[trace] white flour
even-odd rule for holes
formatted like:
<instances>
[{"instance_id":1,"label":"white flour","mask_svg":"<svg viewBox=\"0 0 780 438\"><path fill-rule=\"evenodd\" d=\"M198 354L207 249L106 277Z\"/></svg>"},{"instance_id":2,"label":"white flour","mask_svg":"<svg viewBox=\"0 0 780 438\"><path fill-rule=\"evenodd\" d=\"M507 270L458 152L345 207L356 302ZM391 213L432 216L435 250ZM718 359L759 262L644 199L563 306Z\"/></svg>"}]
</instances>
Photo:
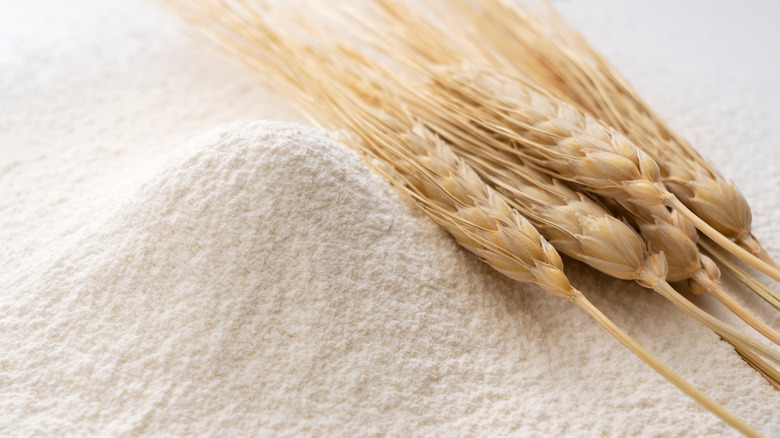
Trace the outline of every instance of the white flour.
<instances>
[{"instance_id":1,"label":"white flour","mask_svg":"<svg viewBox=\"0 0 780 438\"><path fill-rule=\"evenodd\" d=\"M276 430L291 434L456 433L505 433L530 430L553 434L595 430L661 433L691 421L674 415L675 407L693 404L648 371L568 302L546 296L536 288L512 286L458 247L444 233L402 201L364 167L355 154L316 131L292 125L264 122L231 124L185 148L130 187L54 256L31 268L3 298L4 388L0 393L1 429L22 435L103 433L108 434L244 435ZM716 348L720 364L738 368L749 389L767 394L766 385L705 331L698 331L703 348ZM626 424L608 408L638 403L635 416L664 419L663 424ZM696 409L699 432L725 431L719 423ZM595 408L600 418L571 421ZM649 300L649 306L662 307L660 300ZM565 388L589 388L572 394ZM678 329L689 331L681 318Z\"/></svg>"},{"instance_id":2,"label":"white flour","mask_svg":"<svg viewBox=\"0 0 780 438\"><path fill-rule=\"evenodd\" d=\"M29 14L47 16L40 28L21 26L0 47L0 98L0 146L0 422L0 436L137 435L157 436L342 435L736 436L729 429L647 368L573 305L536 288L507 281L460 248L370 172L352 152L307 128L266 122L229 124L180 148L183 139L231 118L296 118L288 108L254 87L254 81L213 59L134 3L77 5L63 13L52 2L45 7L32 6ZM662 300L632 284L608 279L567 260L567 273L599 307L671 367L769 437L780 430L780 396L722 342ZM705 112L691 117L686 136L708 140L723 114ZM759 149L772 141L741 130L720 128L717 140ZM751 193L759 193L766 181L734 171ZM598 30L607 19L589 9L585 23ZM773 247L772 222L758 231ZM677 102L658 90L655 99L673 108ZM745 92L736 86L727 110ZM759 160L765 171L771 173L773 160ZM684 80L670 96L684 96ZM776 210L764 203L759 218ZM654 78L651 61L642 79Z\"/></svg>"}]
</instances>

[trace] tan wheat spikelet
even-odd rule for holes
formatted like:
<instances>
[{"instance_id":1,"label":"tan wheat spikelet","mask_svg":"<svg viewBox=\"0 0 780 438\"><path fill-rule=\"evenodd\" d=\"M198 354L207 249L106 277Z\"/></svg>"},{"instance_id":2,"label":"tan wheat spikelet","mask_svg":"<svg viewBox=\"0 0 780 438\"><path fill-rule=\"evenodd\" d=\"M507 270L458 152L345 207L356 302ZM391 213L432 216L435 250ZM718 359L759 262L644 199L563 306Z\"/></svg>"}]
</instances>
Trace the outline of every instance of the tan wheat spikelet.
<instances>
[{"instance_id":1,"label":"tan wheat spikelet","mask_svg":"<svg viewBox=\"0 0 780 438\"><path fill-rule=\"evenodd\" d=\"M416 154L413 158L418 163L423 163L428 172L423 176L419 168L400 166L396 168L406 182L413 181L413 187L420 187L418 194L425 196L440 208L433 213L437 220L447 228L463 246L481 257L499 271L516 280L535 283L552 294L572 299L575 293L562 271L562 262L557 252L541 235L530 222L514 210L495 192L486 185L472 169L455 157L450 150L427 130L418 125L407 139L407 146ZM375 151L375 156L380 155L382 151ZM446 205L449 209L443 210Z\"/></svg>"},{"instance_id":2,"label":"tan wheat spikelet","mask_svg":"<svg viewBox=\"0 0 780 438\"><path fill-rule=\"evenodd\" d=\"M700 260L700 254L696 245L698 237L696 228L676 211L669 211L665 206L639 206L625 202L614 202L610 204L606 203L617 216L626 218L630 222L638 229L651 250L665 252L670 263L670 269L666 279L670 281L681 281L693 277L695 273L703 269Z\"/></svg>"}]
</instances>

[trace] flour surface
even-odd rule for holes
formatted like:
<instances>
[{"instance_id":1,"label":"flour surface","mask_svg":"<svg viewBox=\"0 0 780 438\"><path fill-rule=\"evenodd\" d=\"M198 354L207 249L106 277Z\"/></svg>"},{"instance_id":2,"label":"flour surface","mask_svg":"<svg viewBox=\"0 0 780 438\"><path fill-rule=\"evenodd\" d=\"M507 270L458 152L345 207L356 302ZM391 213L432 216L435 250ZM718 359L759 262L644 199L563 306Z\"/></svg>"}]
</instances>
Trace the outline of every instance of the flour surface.
<instances>
[{"instance_id":1,"label":"flour surface","mask_svg":"<svg viewBox=\"0 0 780 438\"><path fill-rule=\"evenodd\" d=\"M546 296L537 288L513 285L456 246L450 238L391 191L349 150L313 129L273 122L238 122L201 137L137 179L50 258L33 267L4 295L2 348L5 379L0 396L1 428L23 436L98 433L114 435L247 435L275 431L287 434L472 434L623 432L657 434L684 427L706 432L726 432L722 425L693 408L700 421L694 425L673 410L693 404L628 354L567 301ZM713 337L684 320L669 320L668 326L698 334L700 344L687 346L716 361L722 372L734 366L749 386L725 385L741 392L741 402L759 400L746 389L770 395L764 383ZM639 418L662 418L662 422L628 423L620 412L630 406ZM664 302L648 299L648 312L663 312ZM636 289L627 294L648 298Z\"/></svg>"},{"instance_id":2,"label":"flour surface","mask_svg":"<svg viewBox=\"0 0 780 438\"><path fill-rule=\"evenodd\" d=\"M0 7L0 78L0 436L650 436L738 436L639 361L573 305L531 286L512 284L466 252L367 169L354 153L311 128L274 122L221 123L233 120L304 119L249 77L182 36L145 4L127 1L41 2ZM674 26L667 35L654 32L669 17L635 10L622 1L559 2L559 7L607 53L660 111L744 190L756 214L756 232L774 255L780 247L776 193L778 182L777 92L768 85L777 75L764 64L758 75L742 72L726 55L747 57L738 47L720 46L707 56L685 32L706 28ZM768 437L780 431L780 396L725 344L660 298L628 282L615 281L565 259L569 277L611 318L672 368ZM727 286L747 306L777 327L778 315L726 278ZM698 51L696 62L686 61L688 45ZM718 311L710 299L691 297ZM737 28L717 25L718 35Z\"/></svg>"}]
</instances>

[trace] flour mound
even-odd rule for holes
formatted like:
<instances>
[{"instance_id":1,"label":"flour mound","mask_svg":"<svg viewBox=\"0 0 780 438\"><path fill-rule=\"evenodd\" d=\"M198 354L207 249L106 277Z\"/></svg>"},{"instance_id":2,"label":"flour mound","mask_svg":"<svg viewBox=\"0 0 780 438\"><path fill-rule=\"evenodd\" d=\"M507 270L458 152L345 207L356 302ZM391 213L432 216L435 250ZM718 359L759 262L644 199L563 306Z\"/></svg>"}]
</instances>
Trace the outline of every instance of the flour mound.
<instances>
[{"instance_id":1,"label":"flour mound","mask_svg":"<svg viewBox=\"0 0 780 438\"><path fill-rule=\"evenodd\" d=\"M3 339L3 351L14 351L2 365L19 391L2 392L2 429L25 435L161 433L232 436L280 429L293 433L342 432L370 421L379 426L404 393L421 389L391 378L405 363L393 360L399 346L420 351L413 368L425 368L428 342L416 341L404 347L396 341L422 331L439 311L429 308L447 295L433 285L447 284L448 262L435 271L428 257L472 261L428 220L416 214L365 167L355 153L316 131L294 125L262 122L232 124L198 140L143 179L127 197L117 200L114 213L94 224L51 262L46 277L23 282L13 303L4 308L14 319ZM436 373L417 377L435 385Z\"/></svg>"},{"instance_id":2,"label":"flour mound","mask_svg":"<svg viewBox=\"0 0 780 438\"><path fill-rule=\"evenodd\" d=\"M77 230L53 240L49 255L14 271L0 305L0 434L20 436L108 435L113 436L415 435L463 436L550 435L666 435L685 430L696 436L730 434L725 426L647 368L569 302L507 280L455 244L452 239L367 169L356 154L319 132L295 125L260 122L231 124L197 140L162 163L115 190ZM772 431L771 388L713 335L681 315L668 312L669 304L624 282L605 288L605 279L569 266L575 283L587 291L614 290L598 300L603 309L647 340L685 372L705 366L716 398L740 392L738 410L760 413ZM660 327L651 316L665 312L670 315ZM646 312L632 314L630 306L641 306Z\"/></svg>"}]
</instances>

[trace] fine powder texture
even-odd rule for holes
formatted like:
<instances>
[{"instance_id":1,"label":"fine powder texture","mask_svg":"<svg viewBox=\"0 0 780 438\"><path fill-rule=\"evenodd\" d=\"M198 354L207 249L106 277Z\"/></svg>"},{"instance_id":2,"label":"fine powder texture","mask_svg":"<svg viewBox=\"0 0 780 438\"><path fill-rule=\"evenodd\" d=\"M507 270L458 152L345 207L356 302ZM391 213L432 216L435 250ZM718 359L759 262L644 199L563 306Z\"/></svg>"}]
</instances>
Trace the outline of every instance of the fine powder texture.
<instances>
[{"instance_id":1,"label":"fine powder texture","mask_svg":"<svg viewBox=\"0 0 780 438\"><path fill-rule=\"evenodd\" d=\"M245 73L189 39L149 0L38 0L0 3L0 264L0 436L375 436L739 436L651 371L572 304L533 287L509 282L453 243L451 239L365 168L353 153L307 129L271 124L233 124L182 149L186 140L229 121L267 119L306 122L300 114ZM754 211L754 230L770 253L780 258L780 129L780 64L774 54L780 37L769 2L569 0L554 3L619 69L669 122L742 189ZM725 344L662 299L631 283L610 279L567 259L566 274L600 309L678 373L767 436L778 436L780 395ZM780 327L779 314L725 275L726 289L775 328ZM724 311L709 297L688 297L722 316Z\"/></svg>"},{"instance_id":2,"label":"fine powder texture","mask_svg":"<svg viewBox=\"0 0 780 438\"><path fill-rule=\"evenodd\" d=\"M573 305L533 287L507 281L463 249L367 169L355 153L311 128L273 122L238 122L201 137L105 199L102 211L36 266L18 270L3 298L0 373L0 431L16 436L109 435L247 436L280 432L284 435L507 435L512 434L569 435L728 435L732 431L649 370ZM775 392L723 343L655 297L625 282L619 293L596 294L596 303L637 332L640 342L653 339L662 359L675 359L673 366L739 415L748 414L765 431L778 430ZM572 279L588 293L610 282L570 261ZM659 328L642 313L672 313Z\"/></svg>"}]
</instances>

